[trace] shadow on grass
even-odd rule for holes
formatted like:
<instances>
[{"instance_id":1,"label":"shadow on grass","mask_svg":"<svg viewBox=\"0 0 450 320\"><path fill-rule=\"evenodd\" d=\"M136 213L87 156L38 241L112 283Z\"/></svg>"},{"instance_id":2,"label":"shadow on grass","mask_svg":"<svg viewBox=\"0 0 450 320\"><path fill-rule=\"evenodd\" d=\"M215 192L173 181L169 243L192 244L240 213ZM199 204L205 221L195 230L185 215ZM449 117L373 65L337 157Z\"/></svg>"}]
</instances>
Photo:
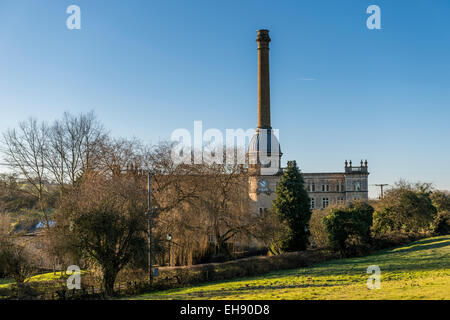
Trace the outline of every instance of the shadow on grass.
<instances>
[{"instance_id":1,"label":"shadow on grass","mask_svg":"<svg viewBox=\"0 0 450 320\"><path fill-rule=\"evenodd\" d=\"M393 254L411 252L426 250L445 247L450 245L450 236L448 236L438 240L436 239L432 239L421 241L418 242L420 243L414 243L410 245L410 247L403 248L399 249L394 249L385 253L389 254Z\"/></svg>"},{"instance_id":2,"label":"shadow on grass","mask_svg":"<svg viewBox=\"0 0 450 320\"><path fill-rule=\"evenodd\" d=\"M446 258L447 254L446 249L442 250L444 248L450 248L450 236L445 236L438 239L419 240L406 246L390 249L386 249L376 253L367 256L357 257L340 260L333 260L321 263L301 270L302 272L295 270L282 271L271 274L268 278L274 278L278 276L296 275L300 276L306 274L315 276L342 275L346 275L350 276L365 273L366 268L370 265L378 265L385 271L396 271L401 270L407 272L439 269L448 265L450 260ZM429 249L442 249L430 256L425 254ZM425 253L421 258L421 252Z\"/></svg>"},{"instance_id":3,"label":"shadow on grass","mask_svg":"<svg viewBox=\"0 0 450 320\"><path fill-rule=\"evenodd\" d=\"M342 287L344 284L307 284L285 285L277 285L275 286L267 284L269 285L252 286L235 288L216 290L210 290L200 291L185 293L174 293L163 295L157 295L159 294L145 296L139 298L148 299L181 299L204 298L209 298L213 297L215 298L227 296L232 296L238 293L251 292L256 295L261 291L267 291L289 289L301 289L327 287ZM350 285L351 283L347 284Z\"/></svg>"},{"instance_id":4,"label":"shadow on grass","mask_svg":"<svg viewBox=\"0 0 450 320\"><path fill-rule=\"evenodd\" d=\"M408 273L417 271L424 272L435 270L444 270L450 268L450 259L448 254L450 247L450 235L432 239L422 239L405 246L383 250L368 256L328 261L304 268L273 271L264 275L206 283L194 286L199 291L187 292L176 292L177 288L172 292L166 292L166 294L144 295L139 299L161 299L218 298L226 298L238 292L244 293L254 291L256 295L265 291L289 289L305 289L313 287L329 287L342 286L366 280L367 275L366 270L369 265L379 265L383 272L393 272L401 275L401 279L411 277ZM219 289L215 288L211 291L206 288L202 290L203 286L247 281L276 279L282 277L290 277L313 278L321 283L292 283L284 285L277 283L270 284L258 283L253 285ZM332 281L332 283L323 283L326 281ZM295 282L298 279L291 279Z\"/></svg>"}]
</instances>

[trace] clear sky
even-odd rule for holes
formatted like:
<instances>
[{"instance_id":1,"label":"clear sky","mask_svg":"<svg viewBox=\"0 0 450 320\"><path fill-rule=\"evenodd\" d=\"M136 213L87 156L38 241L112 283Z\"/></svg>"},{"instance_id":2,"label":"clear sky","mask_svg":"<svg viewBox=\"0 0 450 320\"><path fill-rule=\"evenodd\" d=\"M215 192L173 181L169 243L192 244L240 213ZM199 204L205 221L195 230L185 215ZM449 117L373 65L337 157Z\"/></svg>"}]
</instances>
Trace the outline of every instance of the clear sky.
<instances>
[{"instance_id":1,"label":"clear sky","mask_svg":"<svg viewBox=\"0 0 450 320\"><path fill-rule=\"evenodd\" d=\"M343 171L345 158L357 163L362 159L369 159L370 183L393 183L399 179L433 182L437 188L450 189L450 0L421 1L403 0L294 1L234 0L223 1L77 0L0 0L0 132L31 116L50 121L67 110L75 113L93 110L114 136L140 137L151 142L170 138L172 131L178 128L193 130L193 120L202 120L204 128L252 128L256 126L257 90L257 68L256 29L270 29L272 127L279 129L284 162L295 158L304 172ZM370 30L366 27L367 7L372 4L381 7L381 30ZM66 8L73 3L81 8L81 30L68 30ZM377 196L377 189L371 187L370 196Z\"/></svg>"}]
</instances>

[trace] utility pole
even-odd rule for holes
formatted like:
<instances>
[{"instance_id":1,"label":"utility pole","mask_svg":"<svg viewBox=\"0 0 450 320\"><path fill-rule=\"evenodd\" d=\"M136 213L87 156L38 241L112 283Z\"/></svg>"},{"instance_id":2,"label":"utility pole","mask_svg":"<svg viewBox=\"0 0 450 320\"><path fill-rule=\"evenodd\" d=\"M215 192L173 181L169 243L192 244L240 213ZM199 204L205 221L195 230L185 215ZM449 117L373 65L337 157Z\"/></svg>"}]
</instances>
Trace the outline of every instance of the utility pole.
<instances>
[{"instance_id":1,"label":"utility pole","mask_svg":"<svg viewBox=\"0 0 450 320\"><path fill-rule=\"evenodd\" d=\"M152 196L151 191L152 193L151 184L151 174L149 171L148 176L148 210L147 214L148 222L148 234L149 232L148 248L149 254L148 252L149 272L149 281L151 287L153 284L153 250L152 227L153 218L152 201Z\"/></svg>"},{"instance_id":2,"label":"utility pole","mask_svg":"<svg viewBox=\"0 0 450 320\"><path fill-rule=\"evenodd\" d=\"M380 187L381 195L380 194L380 199L383 199L384 197L383 189L384 187L390 185L388 184L375 184L375 186Z\"/></svg>"}]
</instances>

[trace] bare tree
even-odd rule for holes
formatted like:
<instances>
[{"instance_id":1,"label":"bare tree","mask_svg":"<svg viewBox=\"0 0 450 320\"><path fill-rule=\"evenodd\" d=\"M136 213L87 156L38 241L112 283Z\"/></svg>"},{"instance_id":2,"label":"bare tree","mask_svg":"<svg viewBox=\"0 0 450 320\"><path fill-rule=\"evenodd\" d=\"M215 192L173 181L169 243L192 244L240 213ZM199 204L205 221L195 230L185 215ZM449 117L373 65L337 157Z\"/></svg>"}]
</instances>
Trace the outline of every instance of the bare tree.
<instances>
[{"instance_id":1,"label":"bare tree","mask_svg":"<svg viewBox=\"0 0 450 320\"><path fill-rule=\"evenodd\" d=\"M40 210L43 214L47 225L49 224L48 217L46 210L45 199L47 191L48 173L46 166L46 156L48 145L48 135L49 131L48 127L44 122L38 123L36 119L31 118L27 121L21 122L17 129L10 129L4 134L5 154L5 160L11 168L25 178L30 187L30 192L37 198Z\"/></svg>"},{"instance_id":2,"label":"bare tree","mask_svg":"<svg viewBox=\"0 0 450 320\"><path fill-rule=\"evenodd\" d=\"M141 168L142 164L142 153L143 147L141 142L137 139L131 139L117 138L119 139L105 138L99 145L98 152L96 155L97 169L110 174L116 176L126 171L137 173L138 168Z\"/></svg>"},{"instance_id":3,"label":"bare tree","mask_svg":"<svg viewBox=\"0 0 450 320\"><path fill-rule=\"evenodd\" d=\"M231 256L228 243L241 235L249 233L249 229L253 224L253 217L248 210L247 201L248 193L247 176L246 172L242 166L234 164L217 164L213 163L204 165L204 188L200 201L200 205L204 210L208 224L208 233L214 237L214 241L218 252Z\"/></svg>"},{"instance_id":4,"label":"bare tree","mask_svg":"<svg viewBox=\"0 0 450 320\"><path fill-rule=\"evenodd\" d=\"M69 185L73 186L77 180L85 172L96 167L96 165L103 141L106 139L107 135L103 127L96 118L93 112L76 116L69 113L65 112L62 119L56 120L50 129L49 142L49 146L46 151L46 164L54 180L62 187Z\"/></svg>"}]
</instances>

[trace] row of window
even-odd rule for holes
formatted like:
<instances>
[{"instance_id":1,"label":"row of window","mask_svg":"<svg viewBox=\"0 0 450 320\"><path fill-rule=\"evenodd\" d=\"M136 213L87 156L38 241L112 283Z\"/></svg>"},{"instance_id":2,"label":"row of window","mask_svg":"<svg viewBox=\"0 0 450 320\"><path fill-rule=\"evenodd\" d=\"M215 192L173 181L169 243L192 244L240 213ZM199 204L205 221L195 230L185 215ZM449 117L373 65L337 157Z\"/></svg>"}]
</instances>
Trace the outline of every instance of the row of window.
<instances>
[{"instance_id":1,"label":"row of window","mask_svg":"<svg viewBox=\"0 0 450 320\"><path fill-rule=\"evenodd\" d=\"M313 183L311 183L307 185L307 191L310 192L314 192L318 191L327 192L333 191L340 192L344 192L345 190L345 185L343 184L338 184L333 187L335 188L330 188L330 184L321 184L321 188L318 190L316 190L316 185ZM358 181L353 183L353 191L361 191L361 182Z\"/></svg>"},{"instance_id":2,"label":"row of window","mask_svg":"<svg viewBox=\"0 0 450 320\"><path fill-rule=\"evenodd\" d=\"M323 209L329 206L330 204L331 203L329 198L327 197L322 197L319 202L318 201L317 203L315 198L310 198L310 207L312 210L315 209ZM334 203L339 204L344 204L345 200L346 199L342 196L338 197L337 196L334 202ZM359 196L355 196L354 195L353 200L357 200L361 198Z\"/></svg>"},{"instance_id":3,"label":"row of window","mask_svg":"<svg viewBox=\"0 0 450 320\"><path fill-rule=\"evenodd\" d=\"M313 209L324 208L328 207L330 203L330 199L328 197L325 197L321 198L321 203L316 203L316 199L314 198L310 198L310 208ZM335 202L339 204L343 204L345 200L344 197L337 197Z\"/></svg>"},{"instance_id":4,"label":"row of window","mask_svg":"<svg viewBox=\"0 0 450 320\"><path fill-rule=\"evenodd\" d=\"M317 202L315 198L310 198L310 207L312 210L317 209L323 209L329 206L331 202L329 197L323 197L318 201ZM342 196L338 196L340 197L336 197L334 203L339 204L344 204L345 200L346 199ZM262 215L263 213L267 213L267 208L259 208L259 214ZM356 196L352 199L354 200L358 200L359 198L360 197Z\"/></svg>"}]
</instances>

